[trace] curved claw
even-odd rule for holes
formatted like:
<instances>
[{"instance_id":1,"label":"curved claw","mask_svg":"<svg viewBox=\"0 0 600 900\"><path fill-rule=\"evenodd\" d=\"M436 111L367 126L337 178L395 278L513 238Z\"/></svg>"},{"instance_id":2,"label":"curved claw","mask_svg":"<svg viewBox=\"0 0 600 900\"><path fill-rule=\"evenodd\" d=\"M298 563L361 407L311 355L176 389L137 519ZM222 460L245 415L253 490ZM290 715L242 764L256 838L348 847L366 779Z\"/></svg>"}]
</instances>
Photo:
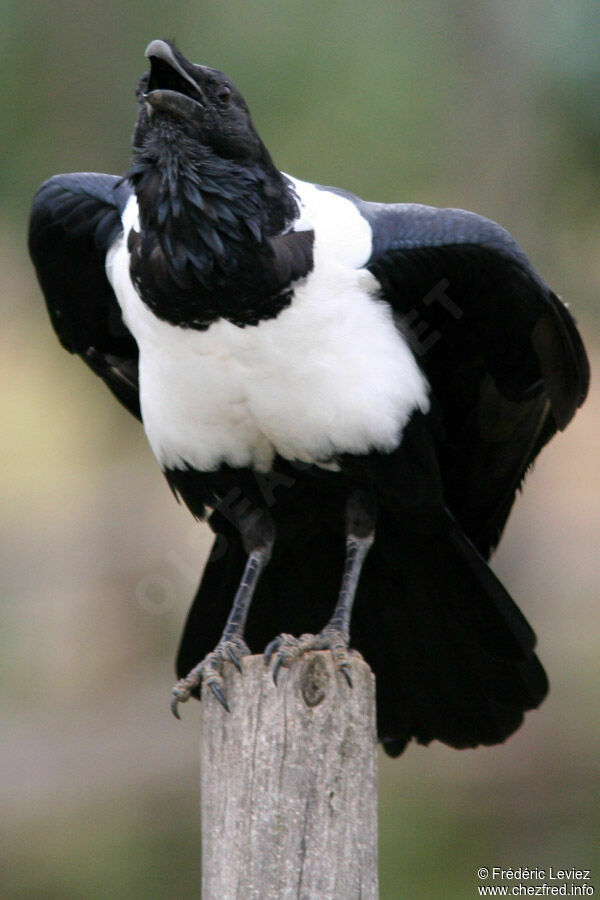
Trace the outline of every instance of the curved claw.
<instances>
[{"instance_id":1,"label":"curved claw","mask_svg":"<svg viewBox=\"0 0 600 900\"><path fill-rule=\"evenodd\" d=\"M273 668L273 672L272 675L274 683L277 687L279 673L283 663L282 657L279 656L276 660L275 664Z\"/></svg>"},{"instance_id":2,"label":"curved claw","mask_svg":"<svg viewBox=\"0 0 600 900\"><path fill-rule=\"evenodd\" d=\"M222 690L218 684L214 682L209 682L208 685L216 698L226 711L231 712L228 705L224 694Z\"/></svg>"},{"instance_id":3,"label":"curved claw","mask_svg":"<svg viewBox=\"0 0 600 900\"><path fill-rule=\"evenodd\" d=\"M179 698L177 695L174 695L171 700L170 707L172 713L177 720L182 720L178 710Z\"/></svg>"},{"instance_id":4,"label":"curved claw","mask_svg":"<svg viewBox=\"0 0 600 900\"><path fill-rule=\"evenodd\" d=\"M349 663L343 663L338 667L343 674L346 680L349 687L353 689L353 684L350 669Z\"/></svg>"},{"instance_id":5,"label":"curved claw","mask_svg":"<svg viewBox=\"0 0 600 900\"><path fill-rule=\"evenodd\" d=\"M275 638L268 644L264 651L264 662L266 667L269 666L273 655L278 648L280 644L280 638Z\"/></svg>"},{"instance_id":6,"label":"curved claw","mask_svg":"<svg viewBox=\"0 0 600 900\"><path fill-rule=\"evenodd\" d=\"M232 647L228 645L226 648L227 652L229 658L236 668L240 674L243 674L241 664L237 656Z\"/></svg>"}]
</instances>

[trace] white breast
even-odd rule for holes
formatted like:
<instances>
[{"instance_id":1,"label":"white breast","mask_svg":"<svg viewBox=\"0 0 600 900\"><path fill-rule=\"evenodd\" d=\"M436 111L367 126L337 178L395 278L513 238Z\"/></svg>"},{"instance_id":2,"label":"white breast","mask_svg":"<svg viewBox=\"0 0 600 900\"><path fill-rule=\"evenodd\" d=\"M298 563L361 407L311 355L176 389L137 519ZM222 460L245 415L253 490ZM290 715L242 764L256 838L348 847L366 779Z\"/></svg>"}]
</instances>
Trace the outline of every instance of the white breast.
<instances>
[{"instance_id":1,"label":"white breast","mask_svg":"<svg viewBox=\"0 0 600 900\"><path fill-rule=\"evenodd\" d=\"M314 271L296 285L292 303L275 318L241 329L222 319L203 331L179 328L158 320L138 296L129 278L129 256L123 238L114 246L106 270L140 352L140 393L143 422L151 446L162 468L179 468L188 465L207 472L222 464L268 470L276 452L285 458L325 464L337 453L366 453L374 449L391 450L399 443L403 428L414 408L428 409L428 386L406 343L396 329L387 305L374 298L379 284L363 266L370 253L370 230L349 200L295 182L303 200L302 215L315 228ZM136 225L137 207L133 197L123 216L125 234ZM337 228L331 207L339 212ZM326 195L323 202L311 193Z\"/></svg>"}]
</instances>

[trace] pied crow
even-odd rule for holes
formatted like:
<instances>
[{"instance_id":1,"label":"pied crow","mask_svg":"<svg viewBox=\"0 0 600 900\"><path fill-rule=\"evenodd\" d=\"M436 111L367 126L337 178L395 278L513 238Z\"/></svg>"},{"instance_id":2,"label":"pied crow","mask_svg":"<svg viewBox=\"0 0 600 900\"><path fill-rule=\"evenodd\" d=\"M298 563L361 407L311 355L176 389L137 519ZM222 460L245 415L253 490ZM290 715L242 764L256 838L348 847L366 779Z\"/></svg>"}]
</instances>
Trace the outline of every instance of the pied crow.
<instances>
[{"instance_id":1,"label":"pied crow","mask_svg":"<svg viewBox=\"0 0 600 900\"><path fill-rule=\"evenodd\" d=\"M397 756L411 738L425 744L436 739L458 748L501 742L520 725L525 711L539 706L547 691L547 678L535 654L533 631L488 564L527 468L556 431L564 429L587 394L589 372L586 354L570 312L535 272L520 247L498 224L465 210L366 202L343 190L307 183L278 171L252 123L245 101L225 73L189 62L172 43L155 39L146 50L151 69L140 80L132 166L124 177L85 173L57 175L41 185L33 203L28 244L53 325L64 348L81 356L144 427L148 441L172 489L198 519L207 519L217 536L181 640L172 709L206 684L226 708L221 666L230 659L240 671L244 654L263 650L275 676L309 649L329 649L350 686L353 651L361 652L376 674L378 734L387 752Z\"/></svg>"}]
</instances>

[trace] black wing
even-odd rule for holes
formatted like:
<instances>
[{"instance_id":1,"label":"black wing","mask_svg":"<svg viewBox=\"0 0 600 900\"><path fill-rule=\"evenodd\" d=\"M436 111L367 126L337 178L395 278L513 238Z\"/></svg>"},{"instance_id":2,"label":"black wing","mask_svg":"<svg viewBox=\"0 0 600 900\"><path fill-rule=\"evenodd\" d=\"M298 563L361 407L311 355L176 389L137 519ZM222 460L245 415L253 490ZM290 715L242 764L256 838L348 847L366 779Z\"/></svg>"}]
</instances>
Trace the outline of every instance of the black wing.
<instances>
[{"instance_id":1,"label":"black wing","mask_svg":"<svg viewBox=\"0 0 600 900\"><path fill-rule=\"evenodd\" d=\"M29 228L29 249L46 302L52 323L63 346L71 352L79 354L90 368L103 379L112 392L133 415L140 419L138 380L138 352L136 343L123 322L120 309L105 272L106 253L122 231L121 214L131 194L131 188L117 176L91 173L56 175L44 183L37 192L32 206Z\"/></svg>"},{"instance_id":2,"label":"black wing","mask_svg":"<svg viewBox=\"0 0 600 900\"><path fill-rule=\"evenodd\" d=\"M409 335L415 353L430 382L435 403L440 405L445 433L440 461L447 505L481 553L487 557L497 543L526 470L557 429L564 429L587 394L590 367L576 325L568 310L539 277L516 242L497 223L462 210L433 208L412 204L384 205L354 200L373 230L373 251L367 266L379 281L384 295Z\"/></svg>"}]
</instances>

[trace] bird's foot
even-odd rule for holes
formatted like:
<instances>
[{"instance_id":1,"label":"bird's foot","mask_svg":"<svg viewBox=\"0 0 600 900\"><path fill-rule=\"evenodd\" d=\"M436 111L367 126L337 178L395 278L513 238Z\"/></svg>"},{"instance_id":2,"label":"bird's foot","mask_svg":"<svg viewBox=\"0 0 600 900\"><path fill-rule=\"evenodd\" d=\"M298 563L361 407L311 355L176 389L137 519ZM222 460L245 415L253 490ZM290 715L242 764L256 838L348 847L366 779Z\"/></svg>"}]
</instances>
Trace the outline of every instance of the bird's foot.
<instances>
[{"instance_id":1,"label":"bird's foot","mask_svg":"<svg viewBox=\"0 0 600 900\"><path fill-rule=\"evenodd\" d=\"M276 685L281 668L288 668L305 653L312 650L330 650L337 668L344 676L349 686L352 687L350 659L354 657L362 658L358 652L349 648L349 637L346 632L331 626L326 626L318 635L304 634L298 638L289 634L281 634L268 644L264 652L265 665L269 666L274 656L273 678Z\"/></svg>"},{"instance_id":2,"label":"bird's foot","mask_svg":"<svg viewBox=\"0 0 600 900\"><path fill-rule=\"evenodd\" d=\"M179 703L186 702L195 690L199 689L203 682L209 688L227 712L229 709L223 689L222 667L224 662L231 661L241 674L242 670L240 658L250 654L250 650L241 637L232 637L220 641L212 652L208 653L187 675L179 680L172 689L171 709L176 718L180 718L178 708Z\"/></svg>"}]
</instances>

